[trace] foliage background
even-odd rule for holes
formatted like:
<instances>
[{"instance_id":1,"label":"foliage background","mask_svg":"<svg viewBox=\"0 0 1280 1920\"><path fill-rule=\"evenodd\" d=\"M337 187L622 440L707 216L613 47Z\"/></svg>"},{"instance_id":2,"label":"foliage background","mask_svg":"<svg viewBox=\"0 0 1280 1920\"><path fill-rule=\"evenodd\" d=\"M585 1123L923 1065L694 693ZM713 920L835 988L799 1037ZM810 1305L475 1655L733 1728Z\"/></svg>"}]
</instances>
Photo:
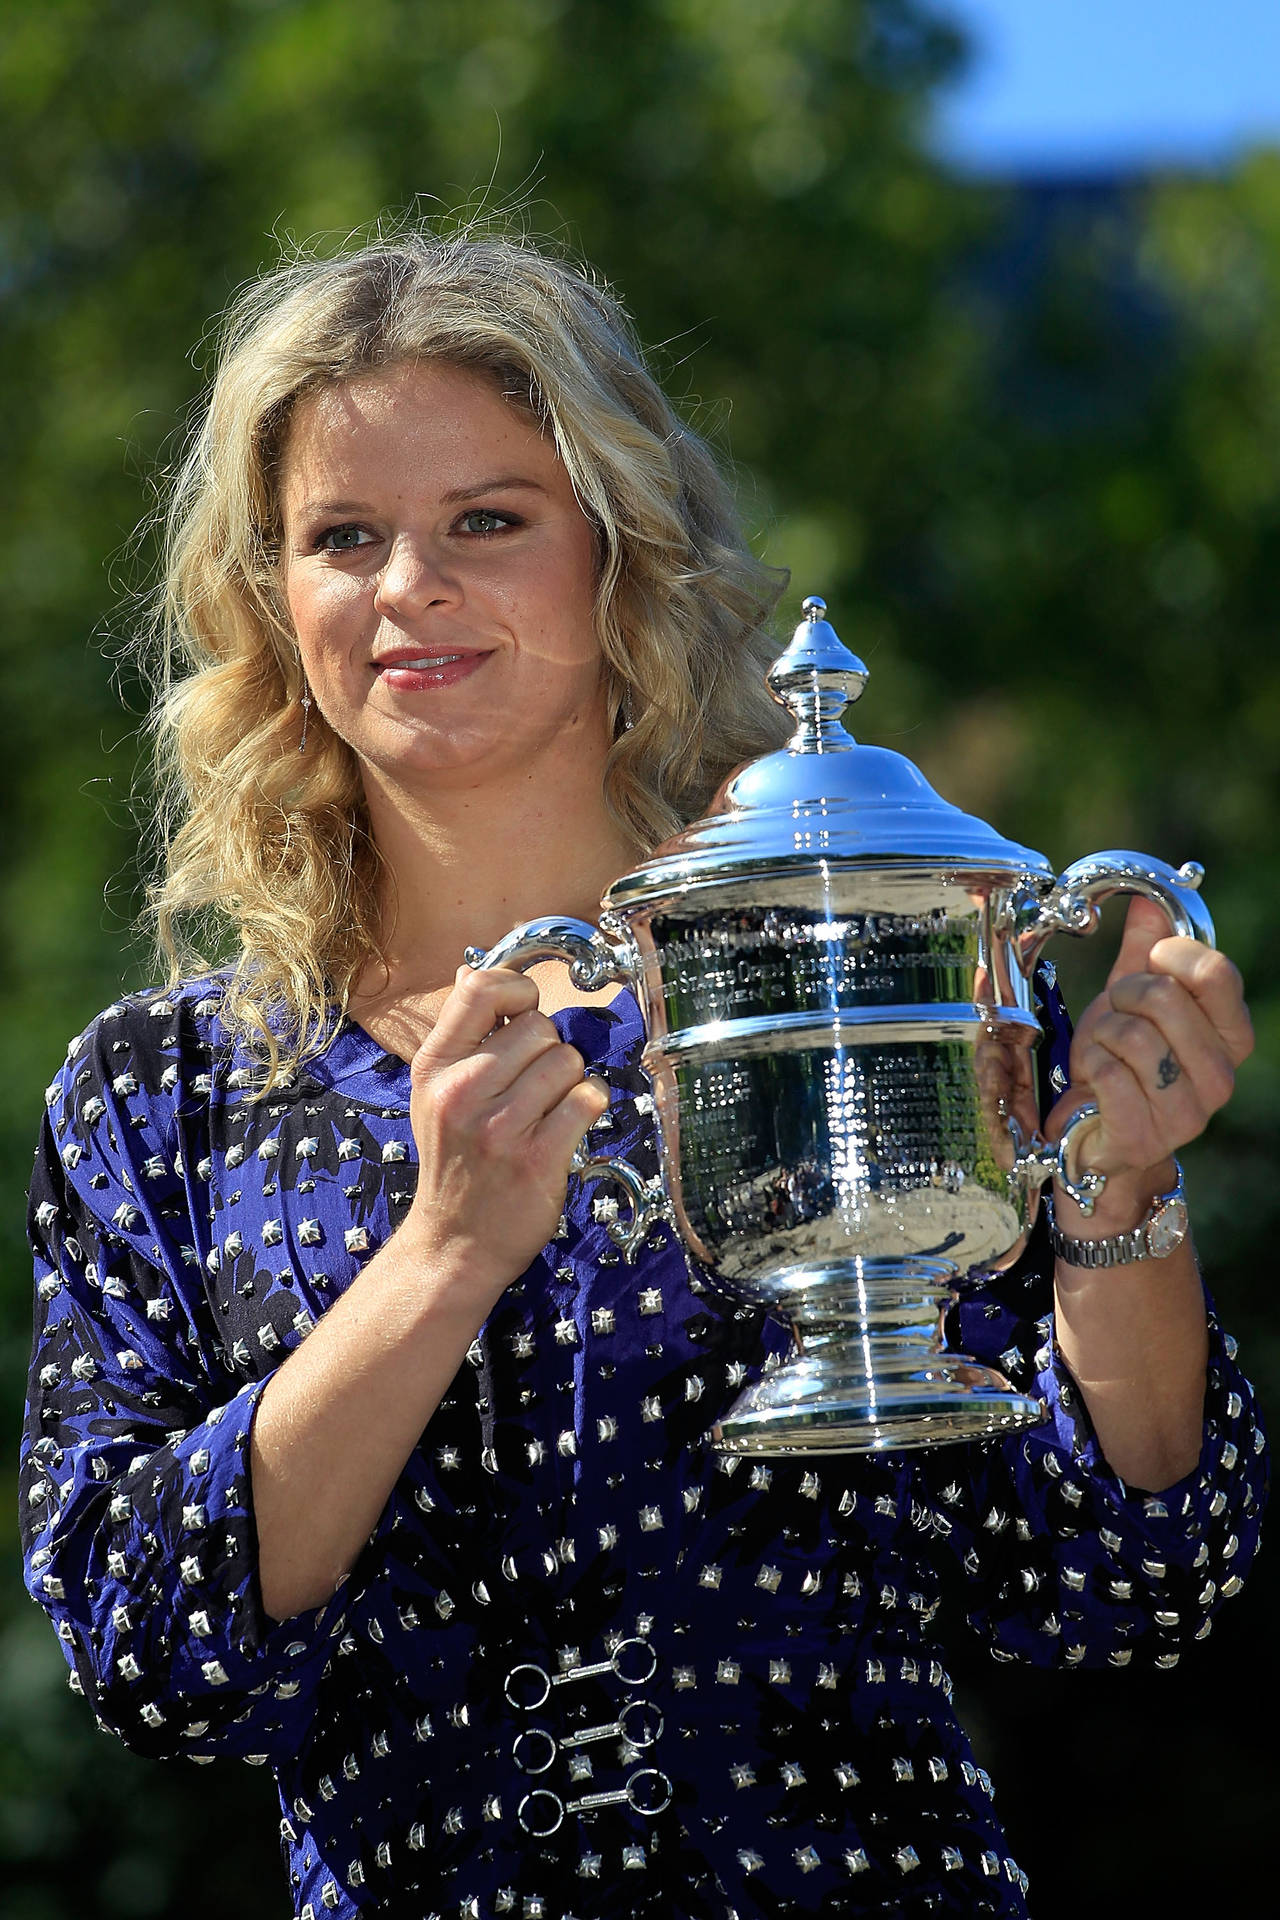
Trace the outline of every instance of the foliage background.
<instances>
[{"instance_id":1,"label":"foliage background","mask_svg":"<svg viewBox=\"0 0 1280 1920\"><path fill-rule=\"evenodd\" d=\"M931 92L964 52L953 30L910 0L260 0L4 0L0 7L0 398L7 503L0 518L5 776L0 794L5 1096L0 1106L0 1385L16 1431L30 1322L22 1198L41 1092L70 1033L151 965L130 929L139 898L139 829L132 811L139 681L122 650L153 555L148 535L133 541L201 378L207 318L284 241L363 228L383 209L527 205L526 226L576 247L622 287L670 385L737 465L762 553L796 570L788 614L814 589L875 672L860 729L911 754L944 792L1062 863L1100 845L1203 858L1221 939L1247 974L1261 1043L1230 1110L1187 1158L1202 1249L1221 1303L1273 1408L1280 1393L1280 1347L1268 1307L1279 1210L1280 992L1275 973L1280 667L1273 612L1280 580L1280 155L1257 151L1228 176L998 188L948 178L923 143ZM1275 1577L1266 1560L1213 1639L1171 1675L1038 1675L994 1666L972 1645L956 1649L966 1707L1042 1920L1089 1905L1099 1919L1210 1900L1223 1911L1267 1879L1274 1813ZM0 1880L8 1920L286 1915L268 1780L239 1768L156 1768L123 1753L65 1690L56 1643L18 1585L15 1550L0 1577ZM1059 954L1077 999L1094 989L1103 955Z\"/></svg>"}]
</instances>

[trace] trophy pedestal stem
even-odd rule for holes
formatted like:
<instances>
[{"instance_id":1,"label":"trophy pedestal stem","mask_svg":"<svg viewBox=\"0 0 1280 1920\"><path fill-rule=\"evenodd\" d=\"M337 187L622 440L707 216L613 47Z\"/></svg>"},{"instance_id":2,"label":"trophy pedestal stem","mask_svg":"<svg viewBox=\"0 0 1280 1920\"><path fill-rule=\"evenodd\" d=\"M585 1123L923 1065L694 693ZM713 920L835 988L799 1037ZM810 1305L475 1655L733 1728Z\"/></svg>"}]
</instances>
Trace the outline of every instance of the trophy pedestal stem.
<instances>
[{"instance_id":1,"label":"trophy pedestal stem","mask_svg":"<svg viewBox=\"0 0 1280 1920\"><path fill-rule=\"evenodd\" d=\"M797 1354L747 1389L713 1430L713 1441L721 1452L750 1455L897 1450L991 1437L1041 1423L1046 1413L1042 1401L1013 1387L999 1371L942 1346L941 1312L952 1299L950 1285L959 1275L942 1261L856 1261L838 1289L833 1271L801 1276L774 1309L791 1322Z\"/></svg>"}]
</instances>

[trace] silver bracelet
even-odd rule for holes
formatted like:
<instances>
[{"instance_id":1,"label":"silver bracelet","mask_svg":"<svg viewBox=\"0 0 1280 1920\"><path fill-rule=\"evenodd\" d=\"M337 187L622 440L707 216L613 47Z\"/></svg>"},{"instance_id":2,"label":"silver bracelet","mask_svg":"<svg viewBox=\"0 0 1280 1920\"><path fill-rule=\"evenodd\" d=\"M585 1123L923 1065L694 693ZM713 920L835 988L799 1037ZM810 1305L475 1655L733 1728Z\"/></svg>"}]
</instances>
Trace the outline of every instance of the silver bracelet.
<instances>
[{"instance_id":1,"label":"silver bracelet","mask_svg":"<svg viewBox=\"0 0 1280 1920\"><path fill-rule=\"evenodd\" d=\"M1175 1161L1178 1181L1171 1191L1154 1199L1149 1210L1137 1227L1123 1234L1092 1240L1073 1239L1061 1233L1057 1226L1051 1190L1044 1195L1051 1244L1056 1257L1071 1265L1083 1268L1107 1268L1130 1264L1141 1260L1165 1258L1185 1241L1189 1223L1181 1166Z\"/></svg>"}]
</instances>

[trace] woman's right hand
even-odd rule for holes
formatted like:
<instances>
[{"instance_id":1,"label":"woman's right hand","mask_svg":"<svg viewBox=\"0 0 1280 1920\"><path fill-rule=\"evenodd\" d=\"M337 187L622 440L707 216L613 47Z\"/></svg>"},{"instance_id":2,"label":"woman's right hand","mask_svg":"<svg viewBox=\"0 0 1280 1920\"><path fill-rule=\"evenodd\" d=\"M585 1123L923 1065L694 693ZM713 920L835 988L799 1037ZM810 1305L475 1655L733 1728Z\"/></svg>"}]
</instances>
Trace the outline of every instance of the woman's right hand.
<instances>
[{"instance_id":1,"label":"woman's right hand","mask_svg":"<svg viewBox=\"0 0 1280 1920\"><path fill-rule=\"evenodd\" d=\"M597 1080L584 1078L584 1058L561 1039L550 1019L538 1011L538 991L528 976L507 969L477 970L463 966L432 1030L411 1063L411 1120L420 1162L417 1191L406 1225L426 1250L467 1276L468 1287L499 1293L526 1268L555 1232L561 1215L572 1153L608 1106L608 1090Z\"/></svg>"},{"instance_id":2,"label":"woman's right hand","mask_svg":"<svg viewBox=\"0 0 1280 1920\"><path fill-rule=\"evenodd\" d=\"M266 1611L277 1621L326 1603L365 1545L400 1473L504 1288L521 1274L557 1229L573 1150L608 1103L601 1083L584 1080L583 1060L538 1010L535 984L513 971L462 968L433 1028L411 1063L411 1120L421 1162L417 1192L406 1218L267 1383L253 1426L251 1460L261 1590Z\"/></svg>"}]
</instances>

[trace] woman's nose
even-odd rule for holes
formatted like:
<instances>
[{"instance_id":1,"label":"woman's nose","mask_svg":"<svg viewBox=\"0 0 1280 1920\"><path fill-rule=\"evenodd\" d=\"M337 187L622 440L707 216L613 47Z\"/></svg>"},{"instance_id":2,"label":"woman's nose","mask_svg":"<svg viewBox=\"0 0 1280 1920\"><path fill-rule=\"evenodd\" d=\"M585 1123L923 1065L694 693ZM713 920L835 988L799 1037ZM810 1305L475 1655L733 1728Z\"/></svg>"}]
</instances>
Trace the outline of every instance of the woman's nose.
<instances>
[{"instance_id":1,"label":"woman's nose","mask_svg":"<svg viewBox=\"0 0 1280 1920\"><path fill-rule=\"evenodd\" d=\"M431 606L452 604L458 597L458 585L450 571L428 543L416 541L402 534L393 544L380 578L375 598L376 610L391 615L417 612Z\"/></svg>"}]
</instances>

